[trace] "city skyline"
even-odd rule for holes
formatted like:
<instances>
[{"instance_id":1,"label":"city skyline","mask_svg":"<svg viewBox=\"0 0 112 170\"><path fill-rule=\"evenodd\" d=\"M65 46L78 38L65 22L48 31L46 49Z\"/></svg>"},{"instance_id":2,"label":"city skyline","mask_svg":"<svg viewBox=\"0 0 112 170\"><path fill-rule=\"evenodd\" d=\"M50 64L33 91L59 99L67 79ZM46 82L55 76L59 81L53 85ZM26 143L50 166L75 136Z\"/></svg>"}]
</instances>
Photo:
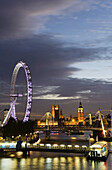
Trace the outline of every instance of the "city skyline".
<instances>
[{"instance_id":1,"label":"city skyline","mask_svg":"<svg viewBox=\"0 0 112 170\"><path fill-rule=\"evenodd\" d=\"M110 110L112 106L112 74L111 76L112 68L112 41L111 43L112 35L112 2L109 0L106 1L102 0L68 0L60 0L56 1L48 0L33 0L21 1L5 0L1 2L0 9L1 13L0 18L1 23L0 32L0 110L7 108L10 102L10 88L12 73L15 66L21 60L25 61L28 65L31 71L33 86L33 101L31 118L41 118L48 110L51 111L52 104L58 104L62 108L63 114L66 118L71 115L76 116L80 100L84 108L85 117L90 112L95 114L100 107L103 110ZM25 94L25 77L22 68L19 72L16 83L17 91ZM25 101L18 100L18 106L21 106L20 112L24 111ZM24 106L22 107L23 102Z\"/></svg>"}]
</instances>

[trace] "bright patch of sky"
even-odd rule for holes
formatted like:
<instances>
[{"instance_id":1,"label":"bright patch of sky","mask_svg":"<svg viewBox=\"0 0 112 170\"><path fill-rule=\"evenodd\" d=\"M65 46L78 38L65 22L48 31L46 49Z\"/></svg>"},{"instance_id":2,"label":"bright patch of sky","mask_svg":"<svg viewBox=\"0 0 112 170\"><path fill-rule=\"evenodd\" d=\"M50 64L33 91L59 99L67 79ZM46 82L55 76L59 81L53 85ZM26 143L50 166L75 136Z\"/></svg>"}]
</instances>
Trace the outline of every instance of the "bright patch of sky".
<instances>
[{"instance_id":1,"label":"bright patch of sky","mask_svg":"<svg viewBox=\"0 0 112 170\"><path fill-rule=\"evenodd\" d=\"M76 63L69 66L81 69L80 71L74 73L69 77L76 78L80 78L95 79L100 79L108 81L112 81L112 60L97 60L99 61L86 62L80 63Z\"/></svg>"},{"instance_id":2,"label":"bright patch of sky","mask_svg":"<svg viewBox=\"0 0 112 170\"><path fill-rule=\"evenodd\" d=\"M58 88L60 87L58 86L45 86L47 87L39 86L34 86L34 90L33 94L36 95L37 94L41 94L46 93L53 92Z\"/></svg>"},{"instance_id":3,"label":"bright patch of sky","mask_svg":"<svg viewBox=\"0 0 112 170\"><path fill-rule=\"evenodd\" d=\"M109 1L103 2L105 1L97 1L99 2L89 8L81 10L74 12L72 10L71 14L69 10L69 12L64 14L65 15L49 16L49 22L46 22L45 27L45 31L54 35L55 37L65 41L72 42L80 42L88 40L90 40L92 41L97 38L103 38L108 36L112 34L112 24L111 20L112 16L112 11L110 7L112 6L111 2Z\"/></svg>"},{"instance_id":4,"label":"bright patch of sky","mask_svg":"<svg viewBox=\"0 0 112 170\"><path fill-rule=\"evenodd\" d=\"M63 100L76 99L81 99L81 96L80 95L67 97L60 96L60 94L46 94L48 95L43 95L35 97L32 98L35 99L41 99L54 100Z\"/></svg>"}]
</instances>

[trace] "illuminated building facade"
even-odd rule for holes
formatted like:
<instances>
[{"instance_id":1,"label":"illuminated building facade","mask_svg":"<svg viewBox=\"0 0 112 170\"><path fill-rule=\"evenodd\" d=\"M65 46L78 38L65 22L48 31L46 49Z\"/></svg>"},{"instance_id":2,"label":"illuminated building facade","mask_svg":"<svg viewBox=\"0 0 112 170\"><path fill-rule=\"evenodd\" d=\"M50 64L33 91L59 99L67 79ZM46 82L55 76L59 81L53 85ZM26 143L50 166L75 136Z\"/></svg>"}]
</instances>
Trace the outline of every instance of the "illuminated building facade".
<instances>
[{"instance_id":1,"label":"illuminated building facade","mask_svg":"<svg viewBox=\"0 0 112 170\"><path fill-rule=\"evenodd\" d=\"M82 108L82 103L80 101L78 109L78 122L79 124L83 124L84 125L85 124L83 115L84 111L83 106Z\"/></svg>"},{"instance_id":2,"label":"illuminated building facade","mask_svg":"<svg viewBox=\"0 0 112 170\"><path fill-rule=\"evenodd\" d=\"M65 125L68 126L66 125L70 126L74 125L78 125L78 123L77 118L73 118L70 120L66 120L64 121L64 125Z\"/></svg>"},{"instance_id":3,"label":"illuminated building facade","mask_svg":"<svg viewBox=\"0 0 112 170\"><path fill-rule=\"evenodd\" d=\"M53 120L58 121L59 121L59 105L52 105L52 112Z\"/></svg>"},{"instance_id":4,"label":"illuminated building facade","mask_svg":"<svg viewBox=\"0 0 112 170\"><path fill-rule=\"evenodd\" d=\"M54 121L50 120L49 122L49 126L58 126L58 121ZM37 121L37 126L46 126L46 122L44 121L39 121L41 120Z\"/></svg>"},{"instance_id":5,"label":"illuminated building facade","mask_svg":"<svg viewBox=\"0 0 112 170\"><path fill-rule=\"evenodd\" d=\"M62 109L60 112L59 119L63 119Z\"/></svg>"}]
</instances>

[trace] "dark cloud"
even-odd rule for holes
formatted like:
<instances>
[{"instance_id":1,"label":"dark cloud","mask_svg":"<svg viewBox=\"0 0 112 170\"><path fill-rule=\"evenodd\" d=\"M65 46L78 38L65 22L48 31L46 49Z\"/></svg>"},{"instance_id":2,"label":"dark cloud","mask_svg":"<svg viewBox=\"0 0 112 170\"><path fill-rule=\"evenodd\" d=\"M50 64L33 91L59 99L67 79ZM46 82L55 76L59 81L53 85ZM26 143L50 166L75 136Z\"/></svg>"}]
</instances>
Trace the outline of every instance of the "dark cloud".
<instances>
[{"instance_id":1,"label":"dark cloud","mask_svg":"<svg viewBox=\"0 0 112 170\"><path fill-rule=\"evenodd\" d=\"M0 37L3 38L7 38L11 37L11 38L26 36L40 30L44 29L44 26L49 16L51 16L56 15L56 16L61 14L66 16L66 12L63 13L61 12L72 7L72 12L79 11L83 9L85 9L93 3L88 1L84 2L81 0L56 0L57 1L49 0L9 0L3 0L5 1L0 0ZM71 11L69 10L68 10L67 13Z\"/></svg>"},{"instance_id":2,"label":"dark cloud","mask_svg":"<svg viewBox=\"0 0 112 170\"><path fill-rule=\"evenodd\" d=\"M65 9L69 7L74 4L77 4L77 0L73 1L74 0L69 0L69 2L66 0L64 2L64 4L62 0L53 1L51 0L28 0L19 1L17 0L13 0L7 1L9 0L3 0L5 1L0 0L0 37L6 37L4 38L13 37L19 37L25 35L23 36L30 34L35 31L43 28L43 26L46 21L46 16L60 14L60 11Z\"/></svg>"},{"instance_id":3,"label":"dark cloud","mask_svg":"<svg viewBox=\"0 0 112 170\"><path fill-rule=\"evenodd\" d=\"M79 71L79 69L71 66L70 65L77 62L91 61L96 60L100 58L99 54L102 50L101 49L93 48L87 48L65 47L65 43L56 40L50 35L37 35L32 37L21 39L15 39L0 41L0 76L3 80L8 78L11 79L11 75L14 67L17 62L21 60L26 61L26 62L30 67L34 83L38 82L39 85L45 84L48 85L53 85L58 84L59 80L61 79L65 79L73 74L77 71Z\"/></svg>"}]
</instances>

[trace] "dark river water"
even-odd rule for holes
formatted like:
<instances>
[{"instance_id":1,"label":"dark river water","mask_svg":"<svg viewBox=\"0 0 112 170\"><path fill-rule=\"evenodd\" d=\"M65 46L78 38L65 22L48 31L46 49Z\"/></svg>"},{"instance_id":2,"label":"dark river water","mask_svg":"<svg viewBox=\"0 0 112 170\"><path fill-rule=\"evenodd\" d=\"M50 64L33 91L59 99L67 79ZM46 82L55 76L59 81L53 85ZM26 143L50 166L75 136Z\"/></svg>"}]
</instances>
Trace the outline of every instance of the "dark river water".
<instances>
[{"instance_id":1,"label":"dark river water","mask_svg":"<svg viewBox=\"0 0 112 170\"><path fill-rule=\"evenodd\" d=\"M110 153L106 161L106 162L95 160L97 161L90 161L92 160L87 161L86 157L82 155L78 155L71 153L59 153L41 152L31 152L30 155L30 157L25 158L21 157L7 158L0 158L0 170L29 170L33 169L38 170L75 170L111 170L112 168L112 153ZM52 138L63 138L63 136L58 134L54 134L53 136L52 134ZM112 142L108 142L107 144L110 151L112 150ZM78 137L81 138L88 138L88 131L86 134L82 136L82 135ZM74 137L78 138L77 136L65 136L65 138L70 138Z\"/></svg>"}]
</instances>

